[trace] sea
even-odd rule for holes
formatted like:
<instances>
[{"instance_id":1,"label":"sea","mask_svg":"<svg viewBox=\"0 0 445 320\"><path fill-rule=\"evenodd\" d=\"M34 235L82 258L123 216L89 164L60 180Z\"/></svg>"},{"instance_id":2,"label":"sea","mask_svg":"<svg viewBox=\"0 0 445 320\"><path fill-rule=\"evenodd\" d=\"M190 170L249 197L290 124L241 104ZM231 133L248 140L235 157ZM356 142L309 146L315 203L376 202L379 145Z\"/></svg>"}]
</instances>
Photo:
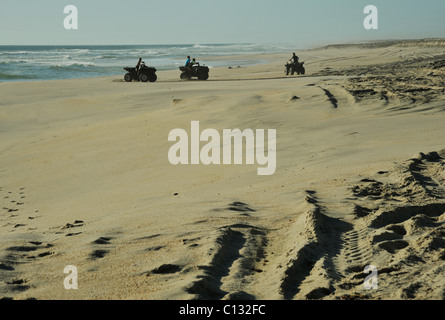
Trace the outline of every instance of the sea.
<instances>
[{"instance_id":1,"label":"sea","mask_svg":"<svg viewBox=\"0 0 445 320\"><path fill-rule=\"evenodd\" d=\"M141 56L146 65L155 67L159 70L173 70L185 64L187 55L194 57L202 64L212 67L246 66L262 63L261 54L267 54L288 51L290 55L295 49L295 45L289 44L194 44L162 45L122 45L100 46L0 46L0 82L53 80L109 76L124 74L123 67L134 67ZM260 54L258 59L253 60L242 57L249 54ZM217 57L220 56L237 56L233 58L212 59L206 62L206 57Z\"/></svg>"}]
</instances>

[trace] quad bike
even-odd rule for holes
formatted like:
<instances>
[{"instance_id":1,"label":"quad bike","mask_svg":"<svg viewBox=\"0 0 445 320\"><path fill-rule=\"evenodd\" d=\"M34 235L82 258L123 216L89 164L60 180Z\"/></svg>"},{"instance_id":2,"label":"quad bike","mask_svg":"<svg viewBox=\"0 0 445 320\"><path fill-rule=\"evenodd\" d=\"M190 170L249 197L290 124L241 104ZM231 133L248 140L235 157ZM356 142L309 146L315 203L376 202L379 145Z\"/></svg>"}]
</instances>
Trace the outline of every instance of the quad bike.
<instances>
[{"instance_id":1,"label":"quad bike","mask_svg":"<svg viewBox=\"0 0 445 320\"><path fill-rule=\"evenodd\" d=\"M292 76L295 73L299 74L298 75L302 74L303 76L305 73L304 62L299 62L295 63L295 62L290 63L288 62L285 66L285 74L288 75L289 75L290 72Z\"/></svg>"},{"instance_id":2,"label":"quad bike","mask_svg":"<svg viewBox=\"0 0 445 320\"><path fill-rule=\"evenodd\" d=\"M182 66L178 68L182 71L180 78L182 80L191 80L192 77L196 77L200 80L207 80L209 77L209 68L206 66L201 66L198 64L191 67Z\"/></svg>"},{"instance_id":3,"label":"quad bike","mask_svg":"<svg viewBox=\"0 0 445 320\"><path fill-rule=\"evenodd\" d=\"M133 68L129 67L124 68L127 72L124 77L124 80L127 82L135 81L148 82L146 81L152 82L156 82L157 78L156 72L156 68L146 66L143 62L139 67L138 71L134 66Z\"/></svg>"}]
</instances>

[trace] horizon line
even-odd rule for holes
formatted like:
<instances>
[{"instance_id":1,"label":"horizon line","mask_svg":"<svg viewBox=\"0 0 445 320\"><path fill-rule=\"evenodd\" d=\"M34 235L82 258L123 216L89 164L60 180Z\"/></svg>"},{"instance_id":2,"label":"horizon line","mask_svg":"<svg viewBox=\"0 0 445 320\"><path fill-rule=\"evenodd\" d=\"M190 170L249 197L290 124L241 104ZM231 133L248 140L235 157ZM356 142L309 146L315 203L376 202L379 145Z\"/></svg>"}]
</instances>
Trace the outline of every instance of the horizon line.
<instances>
[{"instance_id":1,"label":"horizon line","mask_svg":"<svg viewBox=\"0 0 445 320\"><path fill-rule=\"evenodd\" d=\"M225 43L221 42L222 43L175 43L153 44L0 44L0 47L11 47L16 46L31 47L35 47L39 46L44 47L65 47L88 46L104 47L119 46L170 46L175 45L188 46L211 45L256 45L254 44L263 45L267 44L272 45L292 45L291 42L230 42ZM445 37L424 37L422 38L395 38L364 40L354 40L339 42L326 42L317 44L313 43L310 47L315 48L333 45L348 45L368 43L372 43L390 41L400 42L419 41L430 41L434 40L445 41Z\"/></svg>"}]
</instances>

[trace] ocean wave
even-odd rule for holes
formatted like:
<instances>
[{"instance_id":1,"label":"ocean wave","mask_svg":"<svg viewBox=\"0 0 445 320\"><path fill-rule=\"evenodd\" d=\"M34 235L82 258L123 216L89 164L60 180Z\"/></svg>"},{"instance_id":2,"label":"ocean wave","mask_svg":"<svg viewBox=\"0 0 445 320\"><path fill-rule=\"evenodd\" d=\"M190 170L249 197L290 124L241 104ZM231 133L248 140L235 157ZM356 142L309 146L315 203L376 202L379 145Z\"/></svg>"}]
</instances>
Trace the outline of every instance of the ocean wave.
<instances>
[{"instance_id":1,"label":"ocean wave","mask_svg":"<svg viewBox=\"0 0 445 320\"><path fill-rule=\"evenodd\" d=\"M33 52L27 51L0 51L0 56L8 56L25 55L30 54Z\"/></svg>"},{"instance_id":2,"label":"ocean wave","mask_svg":"<svg viewBox=\"0 0 445 320\"><path fill-rule=\"evenodd\" d=\"M204 45L196 44L192 46L194 47L192 48L199 49L208 49L213 47L209 45Z\"/></svg>"},{"instance_id":3,"label":"ocean wave","mask_svg":"<svg viewBox=\"0 0 445 320\"><path fill-rule=\"evenodd\" d=\"M91 63L83 63L75 62L73 63L69 63L65 64L65 63L53 65L49 66L49 69L58 70L77 70L81 69L83 70L97 67L95 64Z\"/></svg>"},{"instance_id":4,"label":"ocean wave","mask_svg":"<svg viewBox=\"0 0 445 320\"><path fill-rule=\"evenodd\" d=\"M4 61L0 62L0 65L5 65L18 64L22 64L30 62L27 60L21 59L23 60L14 60Z\"/></svg>"},{"instance_id":5,"label":"ocean wave","mask_svg":"<svg viewBox=\"0 0 445 320\"><path fill-rule=\"evenodd\" d=\"M29 75L19 75L11 74L1 73L0 71L0 80L14 80L31 79L36 79L36 77Z\"/></svg>"},{"instance_id":6,"label":"ocean wave","mask_svg":"<svg viewBox=\"0 0 445 320\"><path fill-rule=\"evenodd\" d=\"M91 53L91 49L73 48L55 48L51 50L49 50L47 51L51 53L55 53L59 52L64 53L68 52L74 54L87 54Z\"/></svg>"},{"instance_id":7,"label":"ocean wave","mask_svg":"<svg viewBox=\"0 0 445 320\"><path fill-rule=\"evenodd\" d=\"M114 59L118 59L119 57L118 55L114 54L110 54L108 55L102 55L94 57L91 58L94 60L103 60Z\"/></svg>"}]
</instances>

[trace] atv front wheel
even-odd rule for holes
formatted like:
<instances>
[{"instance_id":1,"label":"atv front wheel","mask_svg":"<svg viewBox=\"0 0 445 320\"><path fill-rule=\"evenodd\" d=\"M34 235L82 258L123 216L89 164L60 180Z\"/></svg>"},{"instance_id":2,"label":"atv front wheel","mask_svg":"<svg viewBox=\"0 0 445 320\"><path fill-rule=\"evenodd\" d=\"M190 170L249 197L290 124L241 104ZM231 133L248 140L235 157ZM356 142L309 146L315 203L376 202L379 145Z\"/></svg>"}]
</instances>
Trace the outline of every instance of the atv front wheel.
<instances>
[{"instance_id":1,"label":"atv front wheel","mask_svg":"<svg viewBox=\"0 0 445 320\"><path fill-rule=\"evenodd\" d=\"M180 79L183 80L190 80L191 78L189 74L185 72L183 72L182 74L181 72Z\"/></svg>"},{"instance_id":2,"label":"atv front wheel","mask_svg":"<svg viewBox=\"0 0 445 320\"><path fill-rule=\"evenodd\" d=\"M152 73L148 75L148 81L151 82L156 82L157 80L157 75L154 73Z\"/></svg>"},{"instance_id":3,"label":"atv front wheel","mask_svg":"<svg viewBox=\"0 0 445 320\"><path fill-rule=\"evenodd\" d=\"M132 75L130 73L126 73L128 74L125 74L124 79L126 82L131 82L132 80Z\"/></svg>"}]
</instances>

